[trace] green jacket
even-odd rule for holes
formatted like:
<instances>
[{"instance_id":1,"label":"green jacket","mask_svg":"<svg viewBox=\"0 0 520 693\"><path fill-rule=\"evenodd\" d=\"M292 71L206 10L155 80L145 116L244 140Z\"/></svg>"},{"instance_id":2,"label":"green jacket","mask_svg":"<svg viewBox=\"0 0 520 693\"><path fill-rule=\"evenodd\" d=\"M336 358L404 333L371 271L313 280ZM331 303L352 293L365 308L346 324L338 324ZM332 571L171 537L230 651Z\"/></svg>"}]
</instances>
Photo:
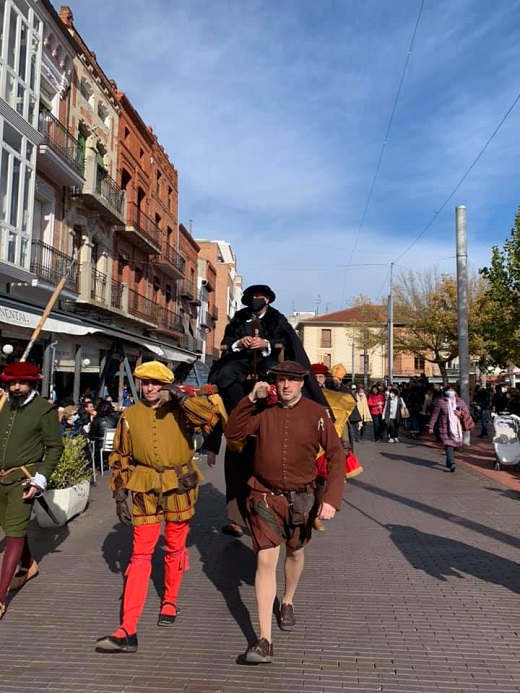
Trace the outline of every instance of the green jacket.
<instances>
[{"instance_id":1,"label":"green jacket","mask_svg":"<svg viewBox=\"0 0 520 693\"><path fill-rule=\"evenodd\" d=\"M32 466L28 469L33 475L37 470L48 479L59 460L63 450L63 446L56 407L36 393L34 398L25 405L17 409L11 409L8 400L0 413L0 469L8 469L31 463L39 462L39 466ZM24 479L23 472L17 470L5 476L0 476L0 483L10 483Z\"/></svg>"}]
</instances>

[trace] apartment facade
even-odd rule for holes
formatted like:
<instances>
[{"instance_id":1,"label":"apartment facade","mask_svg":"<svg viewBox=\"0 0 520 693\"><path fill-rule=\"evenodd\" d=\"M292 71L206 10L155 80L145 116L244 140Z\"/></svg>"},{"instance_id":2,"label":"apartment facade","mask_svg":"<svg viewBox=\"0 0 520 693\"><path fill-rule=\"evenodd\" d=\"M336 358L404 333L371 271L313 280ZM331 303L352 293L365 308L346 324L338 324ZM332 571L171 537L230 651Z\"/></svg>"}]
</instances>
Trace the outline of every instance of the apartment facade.
<instances>
[{"instance_id":1,"label":"apartment facade","mask_svg":"<svg viewBox=\"0 0 520 693\"><path fill-rule=\"evenodd\" d=\"M150 127L145 125L126 97L106 75L76 29L70 8L63 6L57 14L49 0L2 0L0 7L0 267L0 347L8 344L15 349L11 358L19 358L50 297L62 277L67 280L29 358L43 365L42 394L47 395L55 384L59 397L71 394L77 399L84 388L97 386L100 380L119 390L126 374L139 359L155 357L171 365L194 362L200 354L198 245L178 224L178 174Z\"/></svg>"},{"instance_id":2,"label":"apartment facade","mask_svg":"<svg viewBox=\"0 0 520 693\"><path fill-rule=\"evenodd\" d=\"M304 347L311 361L323 363L329 367L341 362L347 370L349 379L360 382L380 381L388 376L388 356L386 340L386 313L382 306L374 305L361 308L357 307L298 320L296 326ZM424 373L429 377L439 377L439 370L425 359L409 354L401 353L394 356L394 381L401 381Z\"/></svg>"},{"instance_id":3,"label":"apartment facade","mask_svg":"<svg viewBox=\"0 0 520 693\"><path fill-rule=\"evenodd\" d=\"M241 303L242 287L242 278L237 269L237 259L229 243L221 240L209 240L197 239L200 249L200 256L211 264L216 270L215 306L217 317L214 326L214 341L215 349L218 350L223 338L226 326L239 308L243 307Z\"/></svg>"}]
</instances>

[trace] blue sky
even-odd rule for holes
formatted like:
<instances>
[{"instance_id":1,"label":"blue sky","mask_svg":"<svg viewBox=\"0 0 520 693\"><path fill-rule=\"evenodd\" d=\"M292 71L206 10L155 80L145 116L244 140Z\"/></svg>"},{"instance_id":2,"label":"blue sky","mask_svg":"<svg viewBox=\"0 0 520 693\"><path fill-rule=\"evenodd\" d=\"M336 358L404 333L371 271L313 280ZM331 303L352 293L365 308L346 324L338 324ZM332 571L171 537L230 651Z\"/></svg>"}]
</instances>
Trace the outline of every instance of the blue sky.
<instances>
[{"instance_id":1,"label":"blue sky","mask_svg":"<svg viewBox=\"0 0 520 693\"><path fill-rule=\"evenodd\" d=\"M465 173L518 95L520 66L520 0L425 0L381 165L363 223L363 217L422 0L163 0L70 0L76 27L106 72L128 96L145 121L151 125L179 171L180 219L186 224L192 219L194 237L227 240L232 246L245 284L268 283L278 295L276 306L285 313L300 310L336 311L363 293L375 299L388 292L389 267L428 224ZM492 244L502 244L511 229L520 199L520 169L518 151L520 107L518 103L458 192L423 236L396 264L394 273L434 266L444 272L455 271L454 206L467 205L470 265L475 269L488 263Z\"/></svg>"}]
</instances>

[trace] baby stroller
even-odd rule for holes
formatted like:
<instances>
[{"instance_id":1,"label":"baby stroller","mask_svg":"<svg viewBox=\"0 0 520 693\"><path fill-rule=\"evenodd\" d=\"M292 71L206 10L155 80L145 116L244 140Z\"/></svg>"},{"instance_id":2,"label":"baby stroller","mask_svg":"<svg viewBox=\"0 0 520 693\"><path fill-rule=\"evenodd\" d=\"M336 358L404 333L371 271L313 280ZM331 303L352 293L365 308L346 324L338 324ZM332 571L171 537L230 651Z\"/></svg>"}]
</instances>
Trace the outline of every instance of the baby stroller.
<instances>
[{"instance_id":1,"label":"baby stroller","mask_svg":"<svg viewBox=\"0 0 520 693\"><path fill-rule=\"evenodd\" d=\"M496 457L493 466L495 470L500 470L501 466L514 466L516 471L520 471L520 417L505 413L501 413L494 417L494 425L495 433L493 441Z\"/></svg>"}]
</instances>

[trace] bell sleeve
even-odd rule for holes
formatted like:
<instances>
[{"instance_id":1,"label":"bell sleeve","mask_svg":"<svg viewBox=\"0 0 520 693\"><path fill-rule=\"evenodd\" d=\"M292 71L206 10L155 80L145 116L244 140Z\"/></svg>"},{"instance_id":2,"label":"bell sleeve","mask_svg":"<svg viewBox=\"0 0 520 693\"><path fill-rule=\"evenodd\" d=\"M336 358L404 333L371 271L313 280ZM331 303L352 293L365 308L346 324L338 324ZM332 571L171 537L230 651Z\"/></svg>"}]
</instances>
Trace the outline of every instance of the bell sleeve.
<instances>
[{"instance_id":1,"label":"bell sleeve","mask_svg":"<svg viewBox=\"0 0 520 693\"><path fill-rule=\"evenodd\" d=\"M118 423L114 437L113 450L109 457L109 465L112 471L110 483L110 488L114 491L121 488L125 488L129 479L132 469L131 444L128 420L123 415Z\"/></svg>"}]
</instances>

